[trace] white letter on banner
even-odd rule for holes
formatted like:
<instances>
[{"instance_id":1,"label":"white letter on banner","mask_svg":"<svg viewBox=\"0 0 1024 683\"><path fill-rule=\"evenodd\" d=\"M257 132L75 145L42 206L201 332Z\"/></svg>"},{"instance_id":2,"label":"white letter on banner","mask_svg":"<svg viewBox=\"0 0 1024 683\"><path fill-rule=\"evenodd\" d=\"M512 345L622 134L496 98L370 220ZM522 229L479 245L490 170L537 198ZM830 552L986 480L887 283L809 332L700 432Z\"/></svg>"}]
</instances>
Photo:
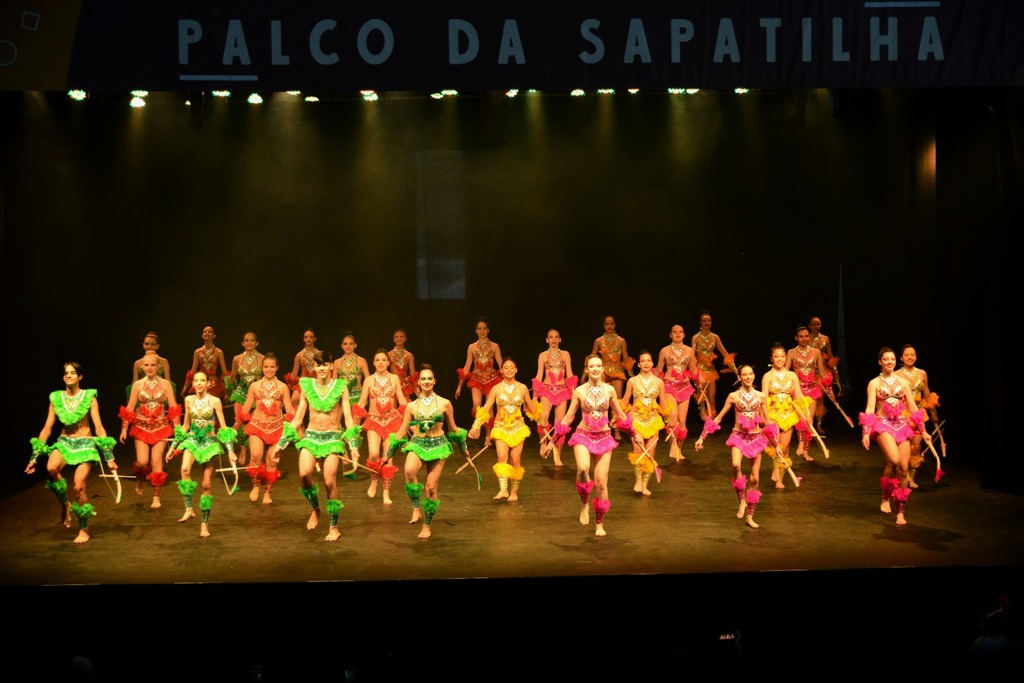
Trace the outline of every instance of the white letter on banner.
<instances>
[{"instance_id":1,"label":"white letter on banner","mask_svg":"<svg viewBox=\"0 0 1024 683\"><path fill-rule=\"evenodd\" d=\"M504 24L502 39L498 57L498 64L507 64L512 57L517 64L524 64L526 60L518 27L516 20L507 18Z\"/></svg>"},{"instance_id":2,"label":"white letter on banner","mask_svg":"<svg viewBox=\"0 0 1024 683\"><path fill-rule=\"evenodd\" d=\"M888 17L887 25L888 33L881 35L881 25L878 17L871 17L869 22L870 30L870 57L871 61L880 61L880 57L881 49L884 45L887 49L888 61L898 61L898 34L897 30L898 22L896 17Z\"/></svg>"},{"instance_id":3,"label":"white letter on banner","mask_svg":"<svg viewBox=\"0 0 1024 683\"><path fill-rule=\"evenodd\" d=\"M934 57L935 61L944 61L944 51L936 19L934 16L926 16L923 23L918 55L918 61L925 61L930 53Z\"/></svg>"},{"instance_id":4,"label":"white letter on banner","mask_svg":"<svg viewBox=\"0 0 1024 683\"><path fill-rule=\"evenodd\" d=\"M632 18L630 22L623 61L623 63L634 63L638 55L644 64L651 62L651 56L642 20L639 18Z\"/></svg>"},{"instance_id":5,"label":"white letter on banner","mask_svg":"<svg viewBox=\"0 0 1024 683\"><path fill-rule=\"evenodd\" d=\"M178 57L179 65L186 65L189 63L188 58L188 51L189 45L198 43L202 37L202 26L198 21L192 20L179 20L178 25L178 43L179 55Z\"/></svg>"},{"instance_id":6,"label":"white letter on banner","mask_svg":"<svg viewBox=\"0 0 1024 683\"><path fill-rule=\"evenodd\" d=\"M673 18L670 23L671 59L672 63L681 63L681 43L691 41L694 36L694 27L691 21L685 19Z\"/></svg>"},{"instance_id":7,"label":"white letter on banner","mask_svg":"<svg viewBox=\"0 0 1024 683\"><path fill-rule=\"evenodd\" d=\"M360 29L357 40L357 49L362 59L367 63L373 65L383 64L391 56L394 46L394 35L389 25L381 19L370 19ZM382 34L384 41L380 52L376 54L370 52L367 43L370 32L377 30Z\"/></svg>"},{"instance_id":8,"label":"white letter on banner","mask_svg":"<svg viewBox=\"0 0 1024 683\"><path fill-rule=\"evenodd\" d=\"M225 46L222 61L223 65L231 65L235 58L238 58L241 64L246 65L251 65L251 60L248 51L241 20L234 19L229 21L225 41Z\"/></svg>"},{"instance_id":9,"label":"white letter on banner","mask_svg":"<svg viewBox=\"0 0 1024 683\"><path fill-rule=\"evenodd\" d=\"M579 52L579 57L581 61L587 64L596 64L602 60L605 50L603 40L592 32L600 27L600 21L596 19L585 19L581 24L580 32L583 38L593 45L594 51L590 53L584 52Z\"/></svg>"},{"instance_id":10,"label":"white letter on banner","mask_svg":"<svg viewBox=\"0 0 1024 683\"><path fill-rule=\"evenodd\" d=\"M782 23L780 18L762 18L760 21L760 26L766 29L766 62L773 63L777 61L777 30Z\"/></svg>"},{"instance_id":11,"label":"white letter on banner","mask_svg":"<svg viewBox=\"0 0 1024 683\"><path fill-rule=\"evenodd\" d=\"M280 20L271 20L271 61L272 65L290 65L290 56L282 54L282 31L281 33L282 23Z\"/></svg>"},{"instance_id":12,"label":"white letter on banner","mask_svg":"<svg viewBox=\"0 0 1024 683\"><path fill-rule=\"evenodd\" d=\"M741 62L733 25L730 18L726 17L721 19L714 52L713 62L718 63L723 62L726 55L730 56L730 61L735 62Z\"/></svg>"},{"instance_id":13,"label":"white letter on banner","mask_svg":"<svg viewBox=\"0 0 1024 683\"><path fill-rule=\"evenodd\" d=\"M449 22L449 64L456 65L465 64L473 61L477 56L479 49L479 38L474 26L468 21L452 18ZM459 52L459 43L460 35L465 35L468 41L466 52Z\"/></svg>"},{"instance_id":14,"label":"white letter on banner","mask_svg":"<svg viewBox=\"0 0 1024 683\"><path fill-rule=\"evenodd\" d=\"M324 53L320 44L324 33L333 30L337 25L336 21L329 19L325 19L318 22L312 28L310 33L309 44L310 54L317 63L323 65L329 65L337 63L340 59L337 53Z\"/></svg>"},{"instance_id":15,"label":"white letter on banner","mask_svg":"<svg viewBox=\"0 0 1024 683\"><path fill-rule=\"evenodd\" d=\"M846 62L850 61L850 52L842 50L843 40L843 19L840 17L833 17L832 44L832 57L834 62Z\"/></svg>"}]
</instances>

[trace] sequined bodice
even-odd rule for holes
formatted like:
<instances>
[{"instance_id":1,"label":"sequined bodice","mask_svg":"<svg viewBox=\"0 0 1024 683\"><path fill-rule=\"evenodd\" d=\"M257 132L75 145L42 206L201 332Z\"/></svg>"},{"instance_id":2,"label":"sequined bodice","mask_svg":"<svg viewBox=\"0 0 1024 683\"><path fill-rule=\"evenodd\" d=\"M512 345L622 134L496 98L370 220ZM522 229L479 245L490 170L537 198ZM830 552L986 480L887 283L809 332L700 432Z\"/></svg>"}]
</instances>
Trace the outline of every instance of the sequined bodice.
<instances>
[{"instance_id":1,"label":"sequined bodice","mask_svg":"<svg viewBox=\"0 0 1024 683\"><path fill-rule=\"evenodd\" d=\"M217 360L216 347L206 348L204 345L199 352L199 369L206 374L211 379L217 376Z\"/></svg>"},{"instance_id":2,"label":"sequined bodice","mask_svg":"<svg viewBox=\"0 0 1024 683\"><path fill-rule=\"evenodd\" d=\"M879 374L879 381L877 389L876 398L877 402L884 402L894 407L899 405L905 400L906 394L905 386L894 373L888 377Z\"/></svg>"},{"instance_id":3,"label":"sequined bodice","mask_svg":"<svg viewBox=\"0 0 1024 683\"><path fill-rule=\"evenodd\" d=\"M341 361L338 366L337 374L339 379L346 379L350 388L358 387L361 383L361 373L358 361L358 356L353 355L351 359L345 356L340 359Z\"/></svg>"},{"instance_id":4,"label":"sequined bodice","mask_svg":"<svg viewBox=\"0 0 1024 683\"><path fill-rule=\"evenodd\" d=\"M634 399L634 403L641 406L645 409L649 410L653 404L656 404L660 393L660 389L654 377L646 378L642 375L635 378L632 391Z\"/></svg>"},{"instance_id":5,"label":"sequined bodice","mask_svg":"<svg viewBox=\"0 0 1024 683\"><path fill-rule=\"evenodd\" d=\"M689 348L684 346L680 348L670 345L667 361L667 369L681 372L689 367L690 359Z\"/></svg>"},{"instance_id":6,"label":"sequined bodice","mask_svg":"<svg viewBox=\"0 0 1024 683\"><path fill-rule=\"evenodd\" d=\"M740 389L737 393L737 399L735 403L735 408L737 412L748 418L754 418L761 413L761 401L756 391L747 391Z\"/></svg>"},{"instance_id":7,"label":"sequined bodice","mask_svg":"<svg viewBox=\"0 0 1024 683\"><path fill-rule=\"evenodd\" d=\"M406 369L408 362L408 353L404 350L394 349L388 353L389 361L396 370L403 371Z\"/></svg>"},{"instance_id":8,"label":"sequined bodice","mask_svg":"<svg viewBox=\"0 0 1024 683\"><path fill-rule=\"evenodd\" d=\"M258 386L256 393L259 402L263 407L263 412L272 414L276 412L276 406L281 398L281 394L278 383L276 379L270 380L264 379Z\"/></svg>"},{"instance_id":9,"label":"sequined bodice","mask_svg":"<svg viewBox=\"0 0 1024 683\"><path fill-rule=\"evenodd\" d=\"M482 344L478 341L473 347L473 353L475 371L482 372L490 370L493 363L494 355L494 349L491 343Z\"/></svg>"},{"instance_id":10,"label":"sequined bodice","mask_svg":"<svg viewBox=\"0 0 1024 683\"><path fill-rule=\"evenodd\" d=\"M190 407L190 418L192 423L200 427L204 427L213 419L214 411L210 404L210 397L208 395L200 399L194 396Z\"/></svg>"},{"instance_id":11,"label":"sequined bodice","mask_svg":"<svg viewBox=\"0 0 1024 683\"><path fill-rule=\"evenodd\" d=\"M386 412L393 406L393 402L395 395L395 389L389 375L385 375L373 374L371 383L370 394L376 403L377 407L380 412Z\"/></svg>"},{"instance_id":12,"label":"sequined bodice","mask_svg":"<svg viewBox=\"0 0 1024 683\"><path fill-rule=\"evenodd\" d=\"M162 405L167 401L167 396L159 381L155 380L151 382L147 380L140 389L138 396L139 402L145 404L151 411Z\"/></svg>"},{"instance_id":13,"label":"sequined bodice","mask_svg":"<svg viewBox=\"0 0 1024 683\"><path fill-rule=\"evenodd\" d=\"M801 378L812 377L814 374L816 365L814 353L810 347L802 348L798 346L794 353L793 368Z\"/></svg>"},{"instance_id":14,"label":"sequined bodice","mask_svg":"<svg viewBox=\"0 0 1024 683\"><path fill-rule=\"evenodd\" d=\"M565 364L560 353L557 355L548 350L544 363L545 368L549 376L550 381L557 382L563 374Z\"/></svg>"},{"instance_id":15,"label":"sequined bodice","mask_svg":"<svg viewBox=\"0 0 1024 683\"><path fill-rule=\"evenodd\" d=\"M522 393L516 383L509 384L502 382L495 401L498 412L510 416L516 414L520 409L523 403Z\"/></svg>"},{"instance_id":16,"label":"sequined bodice","mask_svg":"<svg viewBox=\"0 0 1024 683\"><path fill-rule=\"evenodd\" d=\"M606 415L609 408L609 402L607 393L603 386L597 386L589 385L586 390L586 394L582 403L582 410L594 417L602 417Z\"/></svg>"},{"instance_id":17,"label":"sequined bodice","mask_svg":"<svg viewBox=\"0 0 1024 683\"><path fill-rule=\"evenodd\" d=\"M769 385L769 395L781 395L785 397L790 397L793 393L793 383L791 375L785 371L781 373L773 371Z\"/></svg>"},{"instance_id":18,"label":"sequined bodice","mask_svg":"<svg viewBox=\"0 0 1024 683\"><path fill-rule=\"evenodd\" d=\"M316 377L314 357L320 351L314 347L311 349L304 349L301 351L300 362L300 370L303 376L312 377Z\"/></svg>"}]
</instances>

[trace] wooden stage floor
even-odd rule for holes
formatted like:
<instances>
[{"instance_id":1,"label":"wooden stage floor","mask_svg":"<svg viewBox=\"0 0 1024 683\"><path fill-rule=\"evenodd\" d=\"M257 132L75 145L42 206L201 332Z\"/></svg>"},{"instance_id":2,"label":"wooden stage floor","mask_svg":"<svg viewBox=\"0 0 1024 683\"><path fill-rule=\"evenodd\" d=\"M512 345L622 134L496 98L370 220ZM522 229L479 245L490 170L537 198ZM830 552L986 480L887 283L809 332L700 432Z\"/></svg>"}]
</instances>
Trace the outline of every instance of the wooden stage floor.
<instances>
[{"instance_id":1,"label":"wooden stage floor","mask_svg":"<svg viewBox=\"0 0 1024 683\"><path fill-rule=\"evenodd\" d=\"M0 503L1 586L10 600L27 598L39 607L26 616L26 639L51 629L54 615L70 619L77 612L92 628L76 643L107 667L106 681L131 677L101 653L111 631L126 639L133 629L158 619L160 627L143 635L149 642L160 633L197 637L201 620L212 634L243 637L216 661L221 679L244 677L258 659L266 672L298 666L288 655L306 620L319 641L333 619L339 620L336 656L329 665L315 656L302 666L325 672L348 667L371 679L407 658L431 658L430 639L405 640L426 621L435 620L447 649L463 642L480 657L496 634L515 628L545 642L600 648L600 643L656 628L658 636L644 660L653 663L736 654L729 633L740 632L746 661L779 657L777 636L797 649L842 654L851 637L885 646L890 633L863 625L896 620L920 634L920 646L960 654L977 634L980 615L996 606L1000 595L1019 592L1024 561L1024 497L979 487L979 475L950 454L942 481L934 482L934 460L927 461L908 504L906 528L879 511L882 454L863 450L854 431L828 435L829 459L813 446L814 463L794 463L803 485L776 491L765 462L755 531L736 518L737 499L730 486L728 452L721 433L677 464L658 449L663 475L648 498L635 494L625 445L613 452L606 538L595 537L593 524L581 526L571 453L562 469L539 457L535 439L528 441L523 460L526 471L518 503L496 502L493 448L479 458L483 489L470 469L456 474L462 458L451 459L440 481L441 503L430 540L419 539L398 474L391 507L366 496L367 472L341 481L340 540L324 543L326 517L315 532L304 529L310 507L298 493L294 450L286 451L272 506L249 502L246 487L231 497L216 478L210 538L200 540L198 520L178 524L184 506L176 487L178 462L173 461L161 509L149 509L150 492L139 498L126 481L124 501L118 505L94 471L88 487L97 511L89 543L74 545L75 531L58 526L58 507L39 474L10 489ZM467 658L441 657L447 675L470 672ZM606 656L610 665L628 666L632 649L615 647ZM278 633L280 647L260 649L263 629ZM581 671L569 661L562 661L564 676ZM124 451L117 456L124 474L131 470ZM520 672L514 662L501 671Z\"/></svg>"}]
</instances>

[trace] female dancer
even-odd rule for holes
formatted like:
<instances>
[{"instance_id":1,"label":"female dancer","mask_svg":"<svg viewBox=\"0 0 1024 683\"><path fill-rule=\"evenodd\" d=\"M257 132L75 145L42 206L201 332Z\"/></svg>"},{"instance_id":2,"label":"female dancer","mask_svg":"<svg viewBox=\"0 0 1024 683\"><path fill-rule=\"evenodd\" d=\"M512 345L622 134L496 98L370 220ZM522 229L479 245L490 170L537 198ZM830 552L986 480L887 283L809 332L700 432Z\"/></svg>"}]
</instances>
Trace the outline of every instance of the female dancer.
<instances>
[{"instance_id":1,"label":"female dancer","mask_svg":"<svg viewBox=\"0 0 1024 683\"><path fill-rule=\"evenodd\" d=\"M604 368L604 380L614 388L617 399L622 399L628 372L630 375L634 364L633 360L628 354L626 340L616 333L616 324L613 316L607 315L604 319L604 334L595 340L591 354L601 356ZM620 441L621 437L618 429L614 429L614 441Z\"/></svg>"},{"instance_id":2,"label":"female dancer","mask_svg":"<svg viewBox=\"0 0 1024 683\"><path fill-rule=\"evenodd\" d=\"M479 318L475 330L479 340L468 345L465 366L458 370L459 382L454 396L458 400L464 382L470 386L472 393L474 419L483 403L484 399L502 378L498 370L503 364L499 345L489 339L489 326L484 318ZM490 428L491 424L487 424L485 434L485 448L491 444Z\"/></svg>"},{"instance_id":3,"label":"female dancer","mask_svg":"<svg viewBox=\"0 0 1024 683\"><path fill-rule=\"evenodd\" d=\"M794 427L800 432L806 431L806 422L812 402L801 393L799 380L795 373L786 369L787 351L781 343L777 342L770 349L772 368L762 377L762 391L767 397L767 411L768 419L777 426L778 434L774 458L775 466L771 477L777 489L785 489L784 476L793 463L788 454Z\"/></svg>"},{"instance_id":4,"label":"female dancer","mask_svg":"<svg viewBox=\"0 0 1024 683\"><path fill-rule=\"evenodd\" d=\"M402 425L396 434L390 436L388 449L391 454L400 449L407 453L404 472L406 481L405 490L412 504L413 511L409 524L414 524L422 519L422 526L418 538L429 538L431 534L430 526L439 506L438 489L439 481L446 459L453 453L452 443L468 457L465 444L466 431L457 427L451 402L434 393L435 376L431 365L423 364L420 369L418 379L419 397L407 405ZM418 473L425 464L427 472L425 485L418 482ZM448 437L444 435L445 422L449 428ZM411 437L407 441L403 438L411 432Z\"/></svg>"},{"instance_id":5,"label":"female dancer","mask_svg":"<svg viewBox=\"0 0 1024 683\"><path fill-rule=\"evenodd\" d=\"M47 419L38 437L31 440L32 454L24 473L34 474L37 459L43 455L49 456L46 464L48 479L46 487L54 493L61 507L61 525L70 529L72 512L79 520L79 532L73 543L80 544L89 541L89 517L95 515L95 508L89 501L86 485L93 461L99 463L100 451L112 470L118 469L113 454L114 439L107 436L101 420L95 389L83 389L80 384L83 376L80 365L74 361L63 365L65 389L50 393ZM60 473L67 464L75 467L73 485L76 501L69 502L67 496L67 482ZM62 424L61 433L53 446L46 445L57 419ZM90 430L90 418L94 427Z\"/></svg>"},{"instance_id":6,"label":"female dancer","mask_svg":"<svg viewBox=\"0 0 1024 683\"><path fill-rule=\"evenodd\" d=\"M119 440L123 444L129 432L134 439L136 455L134 470L136 478L135 492L139 495L143 493L145 481L149 481L153 489L151 508L161 508L160 493L168 475L163 469L167 440L172 436L181 414L181 408L175 400L173 387L169 381L158 376L159 359L155 351L146 355L142 362L143 378L133 383L127 406L122 406L118 414L123 422Z\"/></svg>"},{"instance_id":7,"label":"female dancer","mask_svg":"<svg viewBox=\"0 0 1024 683\"><path fill-rule=\"evenodd\" d=\"M250 330L243 335L242 345L244 352L233 357L231 371L227 381L227 388L229 399L234 405L234 427L242 444L238 458L238 463L245 464L247 457L246 440L244 436L243 421L241 417L242 409L247 400L249 388L253 382L261 376L264 356L256 350L259 343L256 334Z\"/></svg>"},{"instance_id":8,"label":"female dancer","mask_svg":"<svg viewBox=\"0 0 1024 683\"><path fill-rule=\"evenodd\" d=\"M700 331L693 336L691 343L695 355L698 372L698 385L696 391L697 399L701 420L705 421L709 417L713 419L716 414L715 390L719 374L715 368L714 360L719 357L715 354L716 350L720 352L725 362L732 370L735 366L731 362L732 355L728 354L719 336L711 331L712 319L709 311L702 311L699 318L700 326Z\"/></svg>"},{"instance_id":9,"label":"female dancer","mask_svg":"<svg viewBox=\"0 0 1024 683\"><path fill-rule=\"evenodd\" d=\"M553 406L555 410L555 422L560 421L564 416L568 402L578 383L578 378L571 374L571 358L569 352L559 349L561 338L557 329L550 329L547 334L548 349L539 354L537 375L532 382L534 398L540 397L541 413L538 423L538 430L541 436L540 455L546 458L549 451L553 453L555 467L562 467L561 447L553 443L553 434L548 434L549 417Z\"/></svg>"},{"instance_id":10,"label":"female dancer","mask_svg":"<svg viewBox=\"0 0 1024 683\"><path fill-rule=\"evenodd\" d=\"M192 368L186 375L186 379L181 393L182 397L193 392L192 385L192 378L196 372L201 370L208 376L208 393L218 398L223 398L225 394L224 378L228 375L223 351L214 345L215 331L212 326L205 326L202 332L203 345L194 351Z\"/></svg>"},{"instance_id":11,"label":"female dancer","mask_svg":"<svg viewBox=\"0 0 1024 683\"><path fill-rule=\"evenodd\" d=\"M735 406L736 412L735 426L725 444L731 447L732 463L732 487L740 500L736 518L745 520L748 527L755 528L760 527L754 520L755 509L761 497L759 486L759 476L762 453L770 443L774 443L777 432L773 423L768 422L766 393L754 389L755 374L752 366L744 365L739 368L741 387L729 394L721 412L713 419L707 418L702 432L695 444L696 450L701 450L706 436L720 429L720 424L730 408ZM741 465L744 457L752 461L749 478L743 476Z\"/></svg>"},{"instance_id":12,"label":"female dancer","mask_svg":"<svg viewBox=\"0 0 1024 683\"><path fill-rule=\"evenodd\" d=\"M521 456L525 440L530 433L523 416L524 412L535 420L539 418L539 407L530 397L526 385L516 381L517 366L513 358L505 358L501 366L502 381L489 392L485 404L478 411L468 437L478 439L481 426L488 423L493 424L491 436L496 443L497 461L493 468L499 483L499 491L492 500L506 499L510 502L516 502L525 470L521 465ZM496 407L496 416L492 418L491 407ZM511 492L509 485L511 479Z\"/></svg>"},{"instance_id":13,"label":"female dancer","mask_svg":"<svg viewBox=\"0 0 1024 683\"><path fill-rule=\"evenodd\" d=\"M239 414L242 422L246 424L245 428L251 455L251 463L247 470L253 484L249 498L253 503L258 499L261 485L264 489L262 504L272 504L271 492L280 475L276 458L269 458L264 462L264 451L278 444L282 436L284 423L293 419L294 411L288 386L276 377L279 367L275 354L269 353L264 356L262 367L262 378L250 384L245 401Z\"/></svg>"},{"instance_id":14,"label":"female dancer","mask_svg":"<svg viewBox=\"0 0 1024 683\"><path fill-rule=\"evenodd\" d=\"M209 382L205 372L200 370L192 375L191 382L194 393L185 397L183 427L176 429L176 449L172 449L167 459L171 460L176 453L183 452L181 467L181 478L177 485L184 498L185 512L178 522L182 523L194 518L193 499L197 484L191 477L192 463L199 463L203 469L200 505L202 516L200 528L200 538L210 537L208 522L213 503L212 480L214 465L213 458L222 454L226 445L232 462L237 460L233 448L237 435L235 429L226 426L221 399L209 393Z\"/></svg>"},{"instance_id":15,"label":"female dancer","mask_svg":"<svg viewBox=\"0 0 1024 683\"><path fill-rule=\"evenodd\" d=\"M637 358L641 373L628 379L622 404L632 415L633 439L633 451L628 456L635 475L634 492L647 496L651 495L648 485L651 476L658 466L654 456L660 431L666 426L662 417L673 412L667 401L664 381L653 373L654 364L652 354L643 349Z\"/></svg>"},{"instance_id":16,"label":"female dancer","mask_svg":"<svg viewBox=\"0 0 1024 683\"><path fill-rule=\"evenodd\" d=\"M292 394L291 399L294 406L300 399L300 391L297 383L301 377L316 377L313 360L314 356L320 351L315 346L317 339L315 330L310 326L303 332L303 347L296 355L294 359L293 370L285 375L284 380L291 390Z\"/></svg>"},{"instance_id":17,"label":"female dancer","mask_svg":"<svg viewBox=\"0 0 1024 683\"><path fill-rule=\"evenodd\" d=\"M919 410L914 400L912 387L906 380L896 374L896 354L891 348L883 347L879 354L880 375L868 383L866 409L858 418L862 429L862 445L868 451L872 438L878 444L886 458L886 466L881 479L882 494L881 511L888 514L892 512L890 500L896 501L896 525L906 525L905 509L910 493L908 471L910 455L910 441L918 432L926 443L931 444L931 437L924 428L923 410Z\"/></svg>"},{"instance_id":18,"label":"female dancer","mask_svg":"<svg viewBox=\"0 0 1024 683\"><path fill-rule=\"evenodd\" d=\"M906 343L901 350L901 359L902 365L900 373L910 385L915 403L924 411L924 419L927 423L929 414L938 406L938 395L931 391L928 384L928 374L923 370L916 367L917 356L915 347ZM916 471L924 461L921 449L923 438L921 434L916 434L911 440L909 465L908 472L909 488L918 488L915 479Z\"/></svg>"},{"instance_id":19,"label":"female dancer","mask_svg":"<svg viewBox=\"0 0 1024 683\"><path fill-rule=\"evenodd\" d=\"M144 356L134 362L133 367L131 383L126 386L125 393L126 401L130 395L132 384L145 376L141 366L146 354L152 352L157 354L160 345L158 335L154 332L150 331L145 335L143 343ZM168 360L158 355L158 376L170 380L171 378Z\"/></svg>"},{"instance_id":20,"label":"female dancer","mask_svg":"<svg viewBox=\"0 0 1024 683\"><path fill-rule=\"evenodd\" d=\"M670 457L678 461L685 459L681 451L681 446L687 435L686 423L690 399L694 394L693 382L699 379L695 354L692 348L686 345L684 328L680 325L674 325L670 330L671 343L661 349L655 371L659 375L663 376L666 391L674 401L669 422L674 425L669 434L671 444Z\"/></svg>"},{"instance_id":21,"label":"female dancer","mask_svg":"<svg viewBox=\"0 0 1024 683\"><path fill-rule=\"evenodd\" d=\"M368 407L363 425L368 446L368 457L367 466L371 471L371 481L366 495L372 498L376 494L378 478L383 479L383 505L392 505L390 494L392 480L399 469L388 459L381 461L381 444L392 434L398 431L403 421L403 412L407 403L405 395L402 391L400 377L388 371L390 362L388 352L384 349L378 349L373 358L375 373L366 380L368 390L362 393L357 404L360 409L364 410Z\"/></svg>"},{"instance_id":22,"label":"female dancer","mask_svg":"<svg viewBox=\"0 0 1024 683\"><path fill-rule=\"evenodd\" d=\"M806 326L799 326L796 331L797 346L787 351L786 369L795 371L798 378L802 395L812 400L808 415L816 415L818 402L822 399L823 390L829 390L832 380L831 374L826 372L821 352L810 346L810 332ZM811 425L807 424L807 428L801 432L796 454L808 461L814 461L807 451L812 438Z\"/></svg>"},{"instance_id":23,"label":"female dancer","mask_svg":"<svg viewBox=\"0 0 1024 683\"><path fill-rule=\"evenodd\" d=\"M596 517L596 536L605 536L604 519L610 505L608 490L608 475L611 459L610 453L616 446L609 424L609 411L618 419L615 427L629 429L629 422L618 401L613 387L604 381L605 370L600 356L590 355L585 361L586 382L575 390L566 414L556 427L556 438L564 438L579 408L583 418L568 442L573 448L577 466L576 488L582 503L579 520L582 525L589 525L589 499L593 491ZM591 458L596 459L592 479L590 473Z\"/></svg>"},{"instance_id":24,"label":"female dancer","mask_svg":"<svg viewBox=\"0 0 1024 683\"><path fill-rule=\"evenodd\" d=\"M836 395L842 395L842 386L838 374L838 358L834 356L829 337L820 333L821 319L817 316L811 316L808 323L808 327L810 335L809 345L820 351L824 365L832 375L832 386L836 387ZM819 434L825 434L823 420L826 413L826 405L824 401L819 401L815 413L815 427Z\"/></svg>"},{"instance_id":25,"label":"female dancer","mask_svg":"<svg viewBox=\"0 0 1024 683\"><path fill-rule=\"evenodd\" d=\"M365 358L356 354L356 350L358 345L352 332L346 332L340 345L343 351L343 355L334 361L333 370L333 376L346 381L352 405L358 403L361 396L364 380L370 377L369 367Z\"/></svg>"},{"instance_id":26,"label":"female dancer","mask_svg":"<svg viewBox=\"0 0 1024 683\"><path fill-rule=\"evenodd\" d=\"M329 530L325 540L331 543L339 538L338 515L344 506L338 495L337 474L340 459L349 448L354 456L357 451L359 427L353 424L350 398L345 379L332 379L333 358L329 352L319 352L313 357L316 378L301 378L299 382L301 393L300 402L293 420L286 424L281 441L271 451L268 457L274 459L287 442L294 441L299 454L300 493L310 502L312 513L305 527L310 531L316 528L320 518L319 490L313 479L316 461L323 459L323 473L328 500L326 506L329 518ZM297 429L308 411L309 421L304 436L300 438ZM342 431L342 418L347 429Z\"/></svg>"},{"instance_id":27,"label":"female dancer","mask_svg":"<svg viewBox=\"0 0 1024 683\"><path fill-rule=\"evenodd\" d=\"M406 349L407 334L401 327L394 331L393 338L394 348L388 352L390 371L399 377L401 390L408 401L415 392L417 377L415 366L415 360L413 354Z\"/></svg>"}]
</instances>

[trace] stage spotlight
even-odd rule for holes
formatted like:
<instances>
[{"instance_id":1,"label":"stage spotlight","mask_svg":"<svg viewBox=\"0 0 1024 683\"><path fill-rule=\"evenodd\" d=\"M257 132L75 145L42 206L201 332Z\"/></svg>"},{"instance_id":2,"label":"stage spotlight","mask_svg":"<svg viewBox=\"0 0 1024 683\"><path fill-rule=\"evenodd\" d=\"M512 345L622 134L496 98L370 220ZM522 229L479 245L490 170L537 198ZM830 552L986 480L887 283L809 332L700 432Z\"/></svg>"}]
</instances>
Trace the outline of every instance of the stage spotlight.
<instances>
[{"instance_id":1,"label":"stage spotlight","mask_svg":"<svg viewBox=\"0 0 1024 683\"><path fill-rule=\"evenodd\" d=\"M513 98L517 96L519 92L518 89L510 89L505 93L506 97Z\"/></svg>"},{"instance_id":2,"label":"stage spotlight","mask_svg":"<svg viewBox=\"0 0 1024 683\"><path fill-rule=\"evenodd\" d=\"M570 92L570 96L576 97L580 97L585 96L585 91L582 89L580 89L576 88L578 89L574 89Z\"/></svg>"},{"instance_id":3,"label":"stage spotlight","mask_svg":"<svg viewBox=\"0 0 1024 683\"><path fill-rule=\"evenodd\" d=\"M211 91L211 95L215 97L220 97L227 98L231 96L230 92L226 90L215 90Z\"/></svg>"},{"instance_id":4,"label":"stage spotlight","mask_svg":"<svg viewBox=\"0 0 1024 683\"><path fill-rule=\"evenodd\" d=\"M68 91L68 97L76 101L81 101L85 100L88 96L87 92L83 90L79 89L73 89Z\"/></svg>"},{"instance_id":5,"label":"stage spotlight","mask_svg":"<svg viewBox=\"0 0 1024 683\"><path fill-rule=\"evenodd\" d=\"M372 90L361 90L360 93L364 101L377 101L379 98L376 92Z\"/></svg>"},{"instance_id":6,"label":"stage spotlight","mask_svg":"<svg viewBox=\"0 0 1024 683\"><path fill-rule=\"evenodd\" d=\"M257 93L252 93L247 97L247 102L251 104L262 104L263 100L262 96Z\"/></svg>"},{"instance_id":7,"label":"stage spotlight","mask_svg":"<svg viewBox=\"0 0 1024 683\"><path fill-rule=\"evenodd\" d=\"M146 106L146 102L144 98L139 96L133 96L130 101L129 105L133 108L142 108Z\"/></svg>"}]
</instances>

